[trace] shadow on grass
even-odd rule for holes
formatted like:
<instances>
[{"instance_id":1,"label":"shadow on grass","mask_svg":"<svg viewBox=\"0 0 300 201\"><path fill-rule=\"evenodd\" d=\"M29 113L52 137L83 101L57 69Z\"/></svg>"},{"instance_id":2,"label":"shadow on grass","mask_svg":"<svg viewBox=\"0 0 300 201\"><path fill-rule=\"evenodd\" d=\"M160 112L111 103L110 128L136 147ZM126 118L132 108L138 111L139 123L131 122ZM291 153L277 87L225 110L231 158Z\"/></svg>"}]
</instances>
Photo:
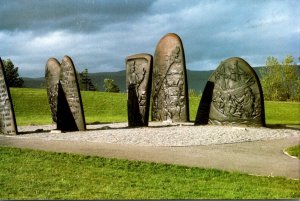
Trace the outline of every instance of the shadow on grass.
<instances>
[{"instance_id":1,"label":"shadow on grass","mask_svg":"<svg viewBox=\"0 0 300 201\"><path fill-rule=\"evenodd\" d=\"M267 128L276 129L289 129L296 130L300 130L300 125L298 124L267 124L266 126Z\"/></svg>"},{"instance_id":2,"label":"shadow on grass","mask_svg":"<svg viewBox=\"0 0 300 201\"><path fill-rule=\"evenodd\" d=\"M52 130L37 129L33 131L24 131L18 132L18 135L35 134L33 133L48 133Z\"/></svg>"},{"instance_id":3,"label":"shadow on grass","mask_svg":"<svg viewBox=\"0 0 300 201\"><path fill-rule=\"evenodd\" d=\"M189 125L178 123L169 124L161 125L140 126L132 127L127 126L117 127L111 127L104 124L115 124L112 122L93 122L91 123L86 124L88 125L92 125L96 126L98 125L101 127L85 129L87 130L85 131L110 130L119 130L128 129L151 128L158 128L156 129L163 128L171 127L186 126L195 126L193 125ZM298 124L268 124L267 123L266 128L275 129L285 129L300 130L300 125ZM40 133L47 133L51 132L51 129L35 129L37 130L28 131L24 131L18 132L18 135L22 135ZM190 123L193 123L195 121L190 121ZM117 122L120 123L127 123L125 122Z\"/></svg>"}]
</instances>

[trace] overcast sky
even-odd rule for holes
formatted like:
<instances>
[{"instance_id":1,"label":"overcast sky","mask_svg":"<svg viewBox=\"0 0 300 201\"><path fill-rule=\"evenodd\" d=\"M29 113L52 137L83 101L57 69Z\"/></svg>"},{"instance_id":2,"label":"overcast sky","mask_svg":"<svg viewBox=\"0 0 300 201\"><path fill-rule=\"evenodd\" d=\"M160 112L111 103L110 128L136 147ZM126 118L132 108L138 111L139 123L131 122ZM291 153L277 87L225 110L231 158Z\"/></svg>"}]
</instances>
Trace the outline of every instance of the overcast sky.
<instances>
[{"instance_id":1,"label":"overcast sky","mask_svg":"<svg viewBox=\"0 0 300 201\"><path fill-rule=\"evenodd\" d=\"M77 70L81 71L87 68L90 72L102 72L119 71L125 69L125 57L136 53L149 53L153 55L158 41L166 34L172 32L178 34L182 39L185 51L187 68L191 70L211 70L216 68L221 61L234 56L242 57L252 66L264 65L267 56L277 57L280 61L287 55L293 55L297 60L300 55L300 0L179 0L18 0L0 0L0 58L5 59L10 58L19 69L20 75L24 77L43 77L46 62L50 57L54 57L61 61L63 56L67 55L72 58Z\"/></svg>"}]
</instances>

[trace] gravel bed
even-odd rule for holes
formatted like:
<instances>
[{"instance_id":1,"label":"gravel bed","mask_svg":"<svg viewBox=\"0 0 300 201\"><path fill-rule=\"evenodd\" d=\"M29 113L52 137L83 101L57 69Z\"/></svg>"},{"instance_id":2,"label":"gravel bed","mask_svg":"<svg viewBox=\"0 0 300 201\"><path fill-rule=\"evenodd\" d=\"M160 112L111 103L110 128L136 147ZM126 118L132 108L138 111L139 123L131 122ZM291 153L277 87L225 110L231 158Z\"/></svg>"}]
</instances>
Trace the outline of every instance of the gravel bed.
<instances>
[{"instance_id":1,"label":"gravel bed","mask_svg":"<svg viewBox=\"0 0 300 201\"><path fill-rule=\"evenodd\" d=\"M94 142L146 146L191 146L216 144L235 143L252 141L278 139L296 136L300 138L300 130L290 129L276 129L270 128L242 127L220 126L211 125L201 126L194 126L193 123L181 123L183 124L173 123L150 122L149 127L133 128L128 128L126 123L99 124L97 125L87 125L87 131L70 132L60 133L55 131L55 125L31 126L19 126L18 129L21 134L16 136L9 136L9 137L38 139L49 140L58 140L73 141Z\"/></svg>"}]
</instances>

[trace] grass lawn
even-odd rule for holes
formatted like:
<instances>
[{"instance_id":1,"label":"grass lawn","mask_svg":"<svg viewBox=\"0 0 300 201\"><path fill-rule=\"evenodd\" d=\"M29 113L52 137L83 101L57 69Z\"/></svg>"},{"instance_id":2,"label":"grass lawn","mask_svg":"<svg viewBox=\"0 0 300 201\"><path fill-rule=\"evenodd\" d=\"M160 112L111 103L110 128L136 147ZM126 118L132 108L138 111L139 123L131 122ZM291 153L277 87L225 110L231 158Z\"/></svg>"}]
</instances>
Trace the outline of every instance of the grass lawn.
<instances>
[{"instance_id":1,"label":"grass lawn","mask_svg":"<svg viewBox=\"0 0 300 201\"><path fill-rule=\"evenodd\" d=\"M92 156L85 156L63 153L55 153L14 148L0 147L0 199L202 199L218 198L227 199L266 199L289 198L300 198L300 184L299 180L294 180L277 177L260 177L237 173L231 173L219 170L195 168L181 166L112 159L108 159Z\"/></svg>"},{"instance_id":2,"label":"grass lawn","mask_svg":"<svg viewBox=\"0 0 300 201\"><path fill-rule=\"evenodd\" d=\"M287 102L269 101L265 101L265 107L266 123L269 124L300 124L300 103L298 102Z\"/></svg>"},{"instance_id":3,"label":"grass lawn","mask_svg":"<svg viewBox=\"0 0 300 201\"><path fill-rule=\"evenodd\" d=\"M100 122L127 122L127 94L123 93L90 92L82 91L81 93L86 121L87 123ZM16 116L17 125L52 124L49 104L48 103L46 91L45 89L31 89L25 88L19 89L15 88L11 88L11 92ZM300 102L283 102L265 101L266 124L300 124ZM190 97L190 117L191 121L194 121L200 100L200 97Z\"/></svg>"},{"instance_id":4,"label":"grass lawn","mask_svg":"<svg viewBox=\"0 0 300 201\"><path fill-rule=\"evenodd\" d=\"M85 156L72 154L47 152L5 147L0 147L0 199L202 199L257 199L300 198L300 181L278 177L260 177L239 173L230 173L225 171L210 169L193 168L181 166L102 158L93 156ZM86 121L90 123L97 122L127 122L127 108L126 104L127 94L98 92L82 92L83 105ZM11 92L18 125L52 124L49 106L45 89L20 89L12 88ZM300 124L300 103L278 102L271 102L265 101L266 124ZM190 97L190 117L192 121L195 119L200 97ZM299 155L299 146L297 150Z\"/></svg>"},{"instance_id":5,"label":"grass lawn","mask_svg":"<svg viewBox=\"0 0 300 201\"><path fill-rule=\"evenodd\" d=\"M284 150L289 154L289 155L294 156L300 159L300 144L292 147L290 147Z\"/></svg>"}]
</instances>

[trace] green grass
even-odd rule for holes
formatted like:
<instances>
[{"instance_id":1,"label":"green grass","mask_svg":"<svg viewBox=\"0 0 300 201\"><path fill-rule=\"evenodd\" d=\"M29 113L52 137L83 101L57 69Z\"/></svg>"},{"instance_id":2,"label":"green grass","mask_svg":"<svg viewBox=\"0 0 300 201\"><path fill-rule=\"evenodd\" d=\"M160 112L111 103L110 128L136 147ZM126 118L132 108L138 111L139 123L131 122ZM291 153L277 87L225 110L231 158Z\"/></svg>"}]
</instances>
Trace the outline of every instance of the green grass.
<instances>
[{"instance_id":1,"label":"green grass","mask_svg":"<svg viewBox=\"0 0 300 201\"><path fill-rule=\"evenodd\" d=\"M16 119L17 121L17 125L21 125L48 124L52 122L51 119L50 108L48 102L46 91L46 90L39 89L19 88L10 88L10 90L14 107Z\"/></svg>"},{"instance_id":2,"label":"green grass","mask_svg":"<svg viewBox=\"0 0 300 201\"><path fill-rule=\"evenodd\" d=\"M265 107L266 123L269 124L300 124L300 103L298 102L288 102L270 101L265 101Z\"/></svg>"},{"instance_id":3,"label":"green grass","mask_svg":"<svg viewBox=\"0 0 300 201\"><path fill-rule=\"evenodd\" d=\"M127 97L127 94L121 93L90 92L83 91L81 93L85 116L86 121L87 123L100 122L123 122L127 121L127 105L126 101ZM17 125L32 125L51 124L52 122L49 103L48 104L47 94L45 89L13 88L10 89L11 93L16 117Z\"/></svg>"},{"instance_id":4,"label":"green grass","mask_svg":"<svg viewBox=\"0 0 300 201\"><path fill-rule=\"evenodd\" d=\"M127 94L123 93L90 92L83 91L81 92L86 122L88 123L99 122L127 122ZM46 91L45 89L35 89L23 88L19 89L15 88L11 88L11 92L17 121L17 125L52 124L49 104L48 103ZM300 102L283 102L265 101L266 124L300 124ZM191 121L195 120L198 107L200 101L200 97L190 97L190 117Z\"/></svg>"},{"instance_id":5,"label":"green grass","mask_svg":"<svg viewBox=\"0 0 300 201\"><path fill-rule=\"evenodd\" d=\"M54 153L13 148L0 147L0 199L151 199L198 199L203 198L208 199L212 198L233 199L265 199L288 198L300 198L299 190L300 186L299 180L293 180L277 177L259 177L238 173L231 173L224 171L210 169L192 168L180 166L112 159L61 153ZM127 94L121 93L89 92L82 91L82 96L85 115L87 123L100 122L127 122L127 108L126 104ZM49 106L45 89L20 89L12 88L11 92L18 125L52 124ZM266 124L300 124L300 103L265 101ZM190 97L190 119L194 121L199 104L200 97Z\"/></svg>"},{"instance_id":6,"label":"green grass","mask_svg":"<svg viewBox=\"0 0 300 201\"><path fill-rule=\"evenodd\" d=\"M286 149L285 150L289 155L297 157L299 160L300 158L300 144L292 147L289 147Z\"/></svg>"},{"instance_id":7,"label":"green grass","mask_svg":"<svg viewBox=\"0 0 300 201\"><path fill-rule=\"evenodd\" d=\"M227 199L263 199L296 198L300 197L300 181L278 177L262 177L252 176L235 172L231 173L219 170L195 168L181 166L112 159L108 159L92 156L86 156L63 153L55 153L16 148L0 147L0 199L202 199L218 198Z\"/></svg>"}]
</instances>

